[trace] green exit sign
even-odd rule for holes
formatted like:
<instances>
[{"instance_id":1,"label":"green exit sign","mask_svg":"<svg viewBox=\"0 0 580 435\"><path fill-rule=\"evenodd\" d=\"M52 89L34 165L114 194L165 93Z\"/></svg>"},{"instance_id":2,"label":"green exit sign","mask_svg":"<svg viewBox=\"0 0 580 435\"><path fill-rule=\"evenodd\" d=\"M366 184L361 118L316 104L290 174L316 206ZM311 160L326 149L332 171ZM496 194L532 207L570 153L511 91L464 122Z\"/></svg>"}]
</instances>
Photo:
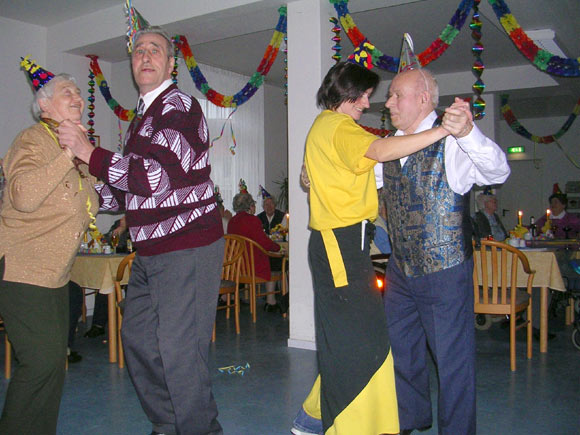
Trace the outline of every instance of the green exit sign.
<instances>
[{"instance_id":1,"label":"green exit sign","mask_svg":"<svg viewBox=\"0 0 580 435\"><path fill-rule=\"evenodd\" d=\"M508 147L507 151L509 155L510 154L525 153L525 147L523 146L515 146L511 147Z\"/></svg>"}]
</instances>

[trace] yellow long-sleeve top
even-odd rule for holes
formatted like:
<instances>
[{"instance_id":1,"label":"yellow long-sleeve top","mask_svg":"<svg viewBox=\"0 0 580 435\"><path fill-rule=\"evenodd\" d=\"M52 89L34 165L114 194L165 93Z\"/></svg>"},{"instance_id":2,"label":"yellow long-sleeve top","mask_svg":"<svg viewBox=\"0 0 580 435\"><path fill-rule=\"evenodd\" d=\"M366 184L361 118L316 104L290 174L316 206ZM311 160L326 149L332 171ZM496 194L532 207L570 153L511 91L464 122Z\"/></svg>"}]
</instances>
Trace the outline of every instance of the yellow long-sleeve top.
<instances>
[{"instance_id":1,"label":"yellow long-sleeve top","mask_svg":"<svg viewBox=\"0 0 580 435\"><path fill-rule=\"evenodd\" d=\"M325 109L318 115L311 128L306 141L305 163L310 183L310 227L316 230L322 230L345 227L358 223L365 219L375 221L378 211L377 191L373 168L377 161L364 157L370 145L377 137L358 126L350 116Z\"/></svg>"},{"instance_id":2,"label":"yellow long-sleeve top","mask_svg":"<svg viewBox=\"0 0 580 435\"><path fill-rule=\"evenodd\" d=\"M89 176L86 165L81 165L80 169L87 177L81 178L73 163L42 124L36 124L21 132L15 139L4 160L6 183L3 206L0 215L0 258L5 257L5 271L3 279L7 281L25 283L44 287L55 288L64 286L70 280L70 271L84 232L87 228L90 220L87 208L87 197L90 201L92 215L96 215L99 205L98 197L93 187L96 178Z\"/></svg>"}]
</instances>

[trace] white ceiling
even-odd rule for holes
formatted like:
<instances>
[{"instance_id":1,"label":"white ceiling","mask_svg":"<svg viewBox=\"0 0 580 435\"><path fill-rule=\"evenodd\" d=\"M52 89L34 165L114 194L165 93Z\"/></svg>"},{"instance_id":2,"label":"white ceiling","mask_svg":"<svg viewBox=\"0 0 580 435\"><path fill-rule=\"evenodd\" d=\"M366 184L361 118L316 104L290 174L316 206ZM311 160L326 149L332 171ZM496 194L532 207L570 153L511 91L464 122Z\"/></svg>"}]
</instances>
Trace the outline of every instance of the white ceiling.
<instances>
[{"instance_id":1,"label":"white ceiling","mask_svg":"<svg viewBox=\"0 0 580 435\"><path fill-rule=\"evenodd\" d=\"M192 18L164 25L171 34L186 34L197 62L226 69L250 76L256 69L272 36L278 17L277 10L281 3L271 0L264 0L254 7L240 7L232 13ZM395 57L399 56L402 33L410 32L414 41L416 54L423 51L441 32L459 5L460 0L405 0L405 4L396 0L351 0L348 5L355 23L365 36L384 53ZM580 56L580 39L578 35L580 19L580 0L505 0L523 30L551 29L555 31L557 43L568 57ZM0 16L47 27L80 16L124 3L119 0L0 0ZM510 97L510 103L520 117L532 117L569 114L580 96L580 78L555 78L560 85L555 87L514 91ZM484 0L480 4L480 17L482 24L483 62L487 69L518 65L529 65L529 61L517 50L499 23L489 3ZM474 42L469 29L470 15L460 33L444 55L428 66L435 74L470 71L474 59L470 51ZM127 59L124 35L114 35L108 40L74 50L74 54L97 54L101 59L115 62ZM283 53L280 54L267 78L267 82L280 86L284 83ZM342 31L343 57L348 56L354 47ZM391 79L392 73L380 72L384 78ZM377 6L370 10L360 11L364 6L368 9L369 4ZM328 38L333 36L329 22ZM471 90L466 88L465 95L471 94ZM383 7L385 3L398 6ZM484 71L482 78L485 84L486 76ZM144 17L153 23L152 17ZM293 35L288 35L289 44ZM139 9L138 2L133 5Z\"/></svg>"}]
</instances>

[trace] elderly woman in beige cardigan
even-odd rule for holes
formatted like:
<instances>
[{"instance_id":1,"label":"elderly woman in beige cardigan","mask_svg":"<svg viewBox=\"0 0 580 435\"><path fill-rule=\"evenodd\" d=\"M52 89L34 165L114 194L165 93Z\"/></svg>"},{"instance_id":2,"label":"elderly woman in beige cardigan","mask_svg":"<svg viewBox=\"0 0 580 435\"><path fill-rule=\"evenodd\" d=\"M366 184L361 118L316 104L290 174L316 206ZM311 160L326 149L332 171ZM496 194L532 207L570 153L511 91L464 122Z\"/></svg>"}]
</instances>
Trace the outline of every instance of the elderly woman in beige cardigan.
<instances>
[{"instance_id":1,"label":"elderly woman in beige cardigan","mask_svg":"<svg viewBox=\"0 0 580 435\"><path fill-rule=\"evenodd\" d=\"M3 160L6 182L0 219L0 314L3 319L16 356L15 370L8 388L0 425L0 434L55 434L65 372L69 308L68 286L70 270L84 233L98 209L99 201L93 187L95 179L88 176L87 166L76 163L70 150L60 147L55 131L59 123L67 119L80 124L84 103L73 77L66 74L53 76L46 72L39 79L31 79L36 92L32 110L39 122L19 133ZM25 67L39 72L29 63Z\"/></svg>"}]
</instances>

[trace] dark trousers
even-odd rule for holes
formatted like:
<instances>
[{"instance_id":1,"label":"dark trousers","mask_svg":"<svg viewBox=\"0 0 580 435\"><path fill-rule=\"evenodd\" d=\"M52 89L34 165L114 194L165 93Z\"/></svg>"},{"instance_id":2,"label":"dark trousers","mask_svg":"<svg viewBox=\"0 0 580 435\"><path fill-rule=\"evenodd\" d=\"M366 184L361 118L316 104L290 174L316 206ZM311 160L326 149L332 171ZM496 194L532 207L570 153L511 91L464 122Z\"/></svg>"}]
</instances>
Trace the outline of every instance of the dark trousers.
<instances>
[{"instance_id":1,"label":"dark trousers","mask_svg":"<svg viewBox=\"0 0 580 435\"><path fill-rule=\"evenodd\" d=\"M428 345L434 358L439 378L438 424L439 434L460 435L475 434L476 428L475 373L475 350L472 276L473 266L472 259L450 269L415 278L407 278L391 259L388 264L386 276L387 285L384 301L394 361L400 425L401 430L427 427L432 425L432 416L429 384L428 351Z\"/></svg>"},{"instance_id":2,"label":"dark trousers","mask_svg":"<svg viewBox=\"0 0 580 435\"><path fill-rule=\"evenodd\" d=\"M128 369L142 406L156 432L168 434L223 434L217 419L217 406L212 394L208 362L209 346L215 319L219 285L224 252L224 240L221 239L208 246L178 251L152 256L137 255L132 267L122 327L122 337Z\"/></svg>"},{"instance_id":3,"label":"dark trousers","mask_svg":"<svg viewBox=\"0 0 580 435\"><path fill-rule=\"evenodd\" d=\"M82 288L76 283L72 281L69 281L69 320L68 343L68 347L71 348L73 347L77 327L79 319L82 313L83 296L82 292Z\"/></svg>"},{"instance_id":4,"label":"dark trousers","mask_svg":"<svg viewBox=\"0 0 580 435\"><path fill-rule=\"evenodd\" d=\"M49 288L0 280L0 314L4 321L7 333L13 346L16 361L13 375L8 387L4 407L0 421L0 435L46 435L55 434L64 380L69 312L68 284L60 288ZM0 259L0 277L4 276L4 259Z\"/></svg>"}]
</instances>

